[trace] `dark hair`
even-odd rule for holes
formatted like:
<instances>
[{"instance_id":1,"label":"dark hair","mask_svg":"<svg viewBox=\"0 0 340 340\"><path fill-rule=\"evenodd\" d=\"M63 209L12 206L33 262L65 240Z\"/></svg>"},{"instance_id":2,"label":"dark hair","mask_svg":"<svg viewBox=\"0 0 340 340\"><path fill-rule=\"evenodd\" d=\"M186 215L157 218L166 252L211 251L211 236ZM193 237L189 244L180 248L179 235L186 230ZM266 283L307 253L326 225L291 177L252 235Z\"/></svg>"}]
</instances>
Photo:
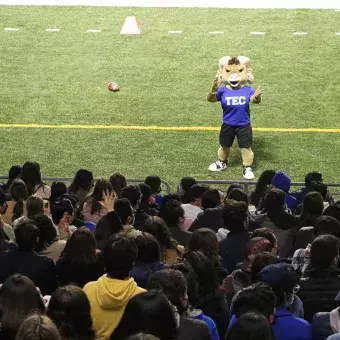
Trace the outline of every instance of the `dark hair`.
<instances>
[{"instance_id":1,"label":"dark hair","mask_svg":"<svg viewBox=\"0 0 340 340\"><path fill-rule=\"evenodd\" d=\"M115 235L110 238L106 243L103 250L103 255L105 267L108 275L111 278L122 280L127 278L136 259L137 259L138 251L137 245L135 244L134 240L124 237Z\"/></svg>"},{"instance_id":2,"label":"dark hair","mask_svg":"<svg viewBox=\"0 0 340 340\"><path fill-rule=\"evenodd\" d=\"M24 182L25 181L23 181L19 179L15 179L12 183L9 190L13 200L17 202L16 203L13 209L13 216L12 221L24 215L24 201L28 198L28 194L26 186Z\"/></svg>"},{"instance_id":3,"label":"dark hair","mask_svg":"<svg viewBox=\"0 0 340 340\"><path fill-rule=\"evenodd\" d=\"M62 195L67 193L67 187L65 183L60 181L54 181L51 186L51 190L50 203L52 204Z\"/></svg>"},{"instance_id":4,"label":"dark hair","mask_svg":"<svg viewBox=\"0 0 340 340\"><path fill-rule=\"evenodd\" d=\"M316 236L324 234L330 234L340 239L340 222L336 219L334 217L328 216L320 216L316 221L314 228L314 232Z\"/></svg>"},{"instance_id":5,"label":"dark hair","mask_svg":"<svg viewBox=\"0 0 340 340\"><path fill-rule=\"evenodd\" d=\"M168 249L174 249L176 248L178 244L177 243L172 237L170 232L164 221L160 217L154 216L149 218L145 221L143 228L143 232L146 232L154 236L157 240L159 244L161 249L163 252Z\"/></svg>"},{"instance_id":6,"label":"dark hair","mask_svg":"<svg viewBox=\"0 0 340 340\"><path fill-rule=\"evenodd\" d=\"M182 178L179 186L181 197L182 204L183 203L190 203L189 190L193 185L197 184L197 182L194 178L190 177L185 177L183 178Z\"/></svg>"},{"instance_id":7,"label":"dark hair","mask_svg":"<svg viewBox=\"0 0 340 340\"><path fill-rule=\"evenodd\" d=\"M121 195L121 193L124 187L125 188L127 186L127 182L126 178L123 174L119 173L114 173L110 178L109 180L112 186L113 190L119 198Z\"/></svg>"},{"instance_id":8,"label":"dark hair","mask_svg":"<svg viewBox=\"0 0 340 340\"><path fill-rule=\"evenodd\" d=\"M311 182L316 181L321 181L322 183L322 173L315 171L308 173L305 178L305 186L307 187L309 186Z\"/></svg>"},{"instance_id":9,"label":"dark hair","mask_svg":"<svg viewBox=\"0 0 340 340\"><path fill-rule=\"evenodd\" d=\"M44 315L38 313L34 313L27 317L24 321L20 327L16 336L15 340L61 340L59 332L57 328L51 319Z\"/></svg>"},{"instance_id":10,"label":"dark hair","mask_svg":"<svg viewBox=\"0 0 340 340\"><path fill-rule=\"evenodd\" d=\"M120 218L123 224L126 224L128 217L131 217L132 218L134 213L131 205L129 200L125 198L119 198L114 204L114 208L116 212Z\"/></svg>"},{"instance_id":11,"label":"dark hair","mask_svg":"<svg viewBox=\"0 0 340 340\"><path fill-rule=\"evenodd\" d=\"M202 228L196 230L193 232L189 241L188 248L189 251L201 251L211 260L215 263L218 263L219 255L219 246L217 237L215 232L210 229L206 228Z\"/></svg>"},{"instance_id":12,"label":"dark hair","mask_svg":"<svg viewBox=\"0 0 340 340\"><path fill-rule=\"evenodd\" d=\"M325 215L333 217L339 221L340 223L340 202L338 201L333 204L329 206L323 211L323 215Z\"/></svg>"},{"instance_id":13,"label":"dark hair","mask_svg":"<svg viewBox=\"0 0 340 340\"><path fill-rule=\"evenodd\" d=\"M265 197L264 206L267 211L272 212L278 212L283 211L286 203L286 196L285 192L281 190L276 188L272 188L267 194Z\"/></svg>"},{"instance_id":14,"label":"dark hair","mask_svg":"<svg viewBox=\"0 0 340 340\"><path fill-rule=\"evenodd\" d=\"M173 308L163 293L152 291L148 292L142 293L135 296L128 302L122 318L116 329L113 332L110 339L113 340L120 340L125 339L130 335L140 332L144 332L149 333L158 337L162 340L173 340L177 338L177 328L175 316Z\"/></svg>"},{"instance_id":15,"label":"dark hair","mask_svg":"<svg viewBox=\"0 0 340 340\"><path fill-rule=\"evenodd\" d=\"M271 229L267 228L257 228L259 229L255 229L251 234L250 238L253 239L251 238L261 237L267 239L271 244L272 248L274 248L278 246L277 243L277 239L275 235Z\"/></svg>"},{"instance_id":16,"label":"dark hair","mask_svg":"<svg viewBox=\"0 0 340 340\"><path fill-rule=\"evenodd\" d=\"M255 193L260 194L265 190L266 186L271 184L272 182L272 178L276 175L276 171L274 170L264 170L261 174L257 181L255 189Z\"/></svg>"},{"instance_id":17,"label":"dark hair","mask_svg":"<svg viewBox=\"0 0 340 340\"><path fill-rule=\"evenodd\" d=\"M40 196L34 195L33 195L29 197L26 202L26 206L27 218L31 218L31 219L44 213L44 204L43 200Z\"/></svg>"},{"instance_id":18,"label":"dark hair","mask_svg":"<svg viewBox=\"0 0 340 340\"><path fill-rule=\"evenodd\" d=\"M271 287L261 282L258 282L247 287L237 292L232 301L231 309L231 313L236 315L237 318L239 318L244 314L248 312L254 312L259 313L263 315L267 318L274 313L274 310L276 306L276 297Z\"/></svg>"},{"instance_id":19,"label":"dark hair","mask_svg":"<svg viewBox=\"0 0 340 340\"><path fill-rule=\"evenodd\" d=\"M259 274L262 269L269 265L278 263L279 262L279 258L277 256L270 252L264 251L266 252L260 252L255 255L252 263L251 270L252 283L258 282L257 278L258 273Z\"/></svg>"},{"instance_id":20,"label":"dark hair","mask_svg":"<svg viewBox=\"0 0 340 340\"><path fill-rule=\"evenodd\" d=\"M254 237L249 240L246 245L245 250L245 259L249 259L249 255L254 255L261 252L267 251L271 252L272 250L272 246L270 242L266 239L262 237Z\"/></svg>"},{"instance_id":21,"label":"dark hair","mask_svg":"<svg viewBox=\"0 0 340 340\"><path fill-rule=\"evenodd\" d=\"M162 200L160 204L160 208L163 208L167 202L168 203L170 201L175 200L182 203L181 200L181 199L180 195L175 193L171 193L171 194L164 195Z\"/></svg>"},{"instance_id":22,"label":"dark hair","mask_svg":"<svg viewBox=\"0 0 340 340\"><path fill-rule=\"evenodd\" d=\"M324 270L330 268L334 263L334 259L339 256L339 239L332 235L321 235L314 239L312 243L310 251L311 263L311 267L316 270Z\"/></svg>"},{"instance_id":23,"label":"dark hair","mask_svg":"<svg viewBox=\"0 0 340 340\"><path fill-rule=\"evenodd\" d=\"M77 207L78 209L79 204L79 200L77 196L74 194L70 192L66 193L65 193L60 196L59 199L60 200L66 199L70 201L75 211Z\"/></svg>"},{"instance_id":24,"label":"dark hair","mask_svg":"<svg viewBox=\"0 0 340 340\"><path fill-rule=\"evenodd\" d=\"M27 188L28 194L28 196L32 195L35 191L36 186L39 185L43 184L41 177L40 165L36 162L26 162L23 166L21 172L21 178L25 183Z\"/></svg>"},{"instance_id":25,"label":"dark hair","mask_svg":"<svg viewBox=\"0 0 340 340\"><path fill-rule=\"evenodd\" d=\"M121 198L125 198L129 200L130 203L133 208L137 207L138 204L141 198L141 191L138 185L129 185L124 188L123 189L121 193Z\"/></svg>"},{"instance_id":26,"label":"dark hair","mask_svg":"<svg viewBox=\"0 0 340 340\"><path fill-rule=\"evenodd\" d=\"M17 245L18 245L19 250L29 252L34 250L37 245L38 238L39 234L39 232L38 228L34 225L28 220L28 221L24 220L26 221L21 222L14 230Z\"/></svg>"},{"instance_id":27,"label":"dark hair","mask_svg":"<svg viewBox=\"0 0 340 340\"><path fill-rule=\"evenodd\" d=\"M59 199L61 200L57 200L52 206L51 204L51 213L53 222L57 225L58 225L60 221L63 217L65 213L72 215L74 211L74 208L70 200L66 199Z\"/></svg>"},{"instance_id":28,"label":"dark hair","mask_svg":"<svg viewBox=\"0 0 340 340\"><path fill-rule=\"evenodd\" d=\"M88 199L91 206L91 215L92 215L101 211L102 207L99 203L103 198L103 192L107 192L111 193L113 191L111 183L105 179L97 179L92 194L86 199Z\"/></svg>"},{"instance_id":29,"label":"dark hair","mask_svg":"<svg viewBox=\"0 0 340 340\"><path fill-rule=\"evenodd\" d=\"M148 263L159 262L161 257L160 254L160 247L158 243L158 242L154 236L146 232L143 232L143 233L135 238L135 242L138 248L138 254L137 261L143 262L144 263Z\"/></svg>"},{"instance_id":30,"label":"dark hair","mask_svg":"<svg viewBox=\"0 0 340 340\"><path fill-rule=\"evenodd\" d=\"M177 308L180 315L184 314L187 308L188 307L183 304L183 300L185 297L187 289L187 284L186 280L184 276L180 271L172 269L164 269L154 273L150 276L149 281L147 286L148 290L155 290L164 293L172 304Z\"/></svg>"},{"instance_id":31,"label":"dark hair","mask_svg":"<svg viewBox=\"0 0 340 340\"><path fill-rule=\"evenodd\" d=\"M308 188L307 188L309 192L316 192L320 193L323 199L324 199L327 197L328 191L327 185L320 181L312 181L308 186Z\"/></svg>"},{"instance_id":32,"label":"dark hair","mask_svg":"<svg viewBox=\"0 0 340 340\"><path fill-rule=\"evenodd\" d=\"M309 192L304 198L303 203L302 212L300 216L301 225L304 226L311 226L315 224L315 216L321 216L323 212L324 207L323 203L323 199L320 193L318 192Z\"/></svg>"},{"instance_id":33,"label":"dark hair","mask_svg":"<svg viewBox=\"0 0 340 340\"><path fill-rule=\"evenodd\" d=\"M265 316L259 314L251 313L246 313L237 320L231 327L228 331L225 339L228 340L275 340L274 334L269 321Z\"/></svg>"},{"instance_id":34,"label":"dark hair","mask_svg":"<svg viewBox=\"0 0 340 340\"><path fill-rule=\"evenodd\" d=\"M233 57L229 59L227 65L239 65L241 64L238 58L237 57Z\"/></svg>"},{"instance_id":35,"label":"dark hair","mask_svg":"<svg viewBox=\"0 0 340 340\"><path fill-rule=\"evenodd\" d=\"M147 184L151 187L152 193L153 194L158 194L161 190L161 181L160 177L156 176L148 176L147 178L146 176L145 183Z\"/></svg>"},{"instance_id":36,"label":"dark hair","mask_svg":"<svg viewBox=\"0 0 340 340\"><path fill-rule=\"evenodd\" d=\"M35 251L39 253L45 249L58 239L57 230L52 221L49 217L43 214L42 215L36 216L35 217L30 219L30 223L34 224L38 229L38 243L36 246Z\"/></svg>"},{"instance_id":37,"label":"dark hair","mask_svg":"<svg viewBox=\"0 0 340 340\"><path fill-rule=\"evenodd\" d=\"M209 208L215 208L221 204L221 197L220 192L216 189L207 189L203 194L201 198L201 205L203 210L205 210Z\"/></svg>"},{"instance_id":38,"label":"dark hair","mask_svg":"<svg viewBox=\"0 0 340 340\"><path fill-rule=\"evenodd\" d=\"M0 299L1 331L3 338L7 340L14 339L19 328L23 321L34 311L43 312L45 311L45 307L41 297L34 284L29 278L19 274L15 274L6 279L0 289Z\"/></svg>"},{"instance_id":39,"label":"dark hair","mask_svg":"<svg viewBox=\"0 0 340 340\"><path fill-rule=\"evenodd\" d=\"M74 178L68 189L72 193L76 194L79 189L81 188L85 190L87 192L91 189L93 182L93 175L91 171L84 169L79 169L76 173Z\"/></svg>"},{"instance_id":40,"label":"dark hair","mask_svg":"<svg viewBox=\"0 0 340 340\"><path fill-rule=\"evenodd\" d=\"M238 188L235 188L229 193L228 198L230 200L232 200L240 202L245 202L248 208L249 205L249 202L247 193L242 189Z\"/></svg>"},{"instance_id":41,"label":"dark hair","mask_svg":"<svg viewBox=\"0 0 340 340\"><path fill-rule=\"evenodd\" d=\"M247 214L247 207L245 202L239 202L232 200L226 200L223 207L222 208L222 216L224 224L228 230L232 231L243 230L244 230L244 224L247 219L248 215Z\"/></svg>"},{"instance_id":42,"label":"dark hair","mask_svg":"<svg viewBox=\"0 0 340 340\"><path fill-rule=\"evenodd\" d=\"M161 340L160 338L156 337L155 336L151 334L142 333L138 333L127 337L125 340Z\"/></svg>"},{"instance_id":43,"label":"dark hair","mask_svg":"<svg viewBox=\"0 0 340 340\"><path fill-rule=\"evenodd\" d=\"M91 314L91 309L89 301L86 295L82 289L75 286L70 285L59 288L53 292L49 304L47 314L54 322L58 328L63 339L79 339L83 337L88 337L91 339L95 339L95 334L93 328Z\"/></svg>"},{"instance_id":44,"label":"dark hair","mask_svg":"<svg viewBox=\"0 0 340 340\"><path fill-rule=\"evenodd\" d=\"M226 197L228 198L230 193L231 193L231 191L237 188L243 190L244 190L244 189L243 185L236 183L232 183L234 184L230 184L228 188L226 193Z\"/></svg>"},{"instance_id":45,"label":"dark hair","mask_svg":"<svg viewBox=\"0 0 340 340\"><path fill-rule=\"evenodd\" d=\"M184 217L184 211L182 207L180 202L175 200L171 200L167 202L162 206L161 207L159 211L159 217L161 217L165 222L168 227L175 227L179 226L180 220L185 218Z\"/></svg>"},{"instance_id":46,"label":"dark hair","mask_svg":"<svg viewBox=\"0 0 340 340\"><path fill-rule=\"evenodd\" d=\"M204 194L207 189L205 186L198 184L194 184L189 190L188 195L189 193L190 202L194 202L201 199L202 195Z\"/></svg>"},{"instance_id":47,"label":"dark hair","mask_svg":"<svg viewBox=\"0 0 340 340\"><path fill-rule=\"evenodd\" d=\"M8 179L6 184L3 184L1 185L4 191L7 192L14 179L19 178L21 173L21 169L22 169L21 165L13 165L10 169L8 173Z\"/></svg>"},{"instance_id":48,"label":"dark hair","mask_svg":"<svg viewBox=\"0 0 340 340\"><path fill-rule=\"evenodd\" d=\"M96 248L97 246L95 238L93 234L90 230L85 227L81 227L73 232L66 244L65 248L63 252L62 257L65 261L74 265L89 265L93 264L97 262L97 257Z\"/></svg>"},{"instance_id":49,"label":"dark hair","mask_svg":"<svg viewBox=\"0 0 340 340\"><path fill-rule=\"evenodd\" d=\"M148 202L148 200L151 196L151 188L148 184L142 183L143 184L139 184L139 187L142 195L141 198L141 202Z\"/></svg>"}]
</instances>

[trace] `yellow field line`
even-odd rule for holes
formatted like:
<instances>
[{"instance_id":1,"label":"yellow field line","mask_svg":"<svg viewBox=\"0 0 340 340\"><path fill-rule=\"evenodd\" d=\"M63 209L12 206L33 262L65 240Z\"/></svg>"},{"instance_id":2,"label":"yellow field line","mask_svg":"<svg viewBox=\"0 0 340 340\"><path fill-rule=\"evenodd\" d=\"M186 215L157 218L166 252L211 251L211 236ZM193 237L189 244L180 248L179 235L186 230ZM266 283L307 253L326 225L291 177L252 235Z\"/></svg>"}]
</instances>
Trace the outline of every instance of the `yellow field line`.
<instances>
[{"instance_id":1,"label":"yellow field line","mask_svg":"<svg viewBox=\"0 0 340 340\"><path fill-rule=\"evenodd\" d=\"M221 127L203 126L145 126L123 125L90 125L68 124L0 124L0 129L3 128L36 129L89 129L118 130L152 130L175 131L219 131ZM260 132L296 132L319 133L340 133L340 128L266 128L256 127L252 130Z\"/></svg>"}]
</instances>

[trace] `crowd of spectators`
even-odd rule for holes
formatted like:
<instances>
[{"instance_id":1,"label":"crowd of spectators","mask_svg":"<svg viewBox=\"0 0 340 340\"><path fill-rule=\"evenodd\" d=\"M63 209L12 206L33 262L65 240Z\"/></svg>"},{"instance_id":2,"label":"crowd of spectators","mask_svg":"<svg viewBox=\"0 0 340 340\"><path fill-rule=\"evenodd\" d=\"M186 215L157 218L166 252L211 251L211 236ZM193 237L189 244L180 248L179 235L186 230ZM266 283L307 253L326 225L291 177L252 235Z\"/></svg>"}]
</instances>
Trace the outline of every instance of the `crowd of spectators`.
<instances>
[{"instance_id":1,"label":"crowd of spectators","mask_svg":"<svg viewBox=\"0 0 340 340\"><path fill-rule=\"evenodd\" d=\"M290 189L291 181L288 175L280 171L266 170L259 177L254 191L247 193L239 183L231 184L225 193L216 188L201 185L192 177L183 177L176 193L162 195L160 177L150 175L140 185L130 185L122 174L116 172L108 179L95 179L91 171L83 169L77 171L72 183L54 182L50 186L43 182L39 163L28 162L21 166L17 165L10 168L8 181L0 186L0 340L220 340L340 340L340 264L339 260L340 234L340 204L331 197L320 172L311 172L306 175L304 187L296 191Z\"/></svg>"}]
</instances>

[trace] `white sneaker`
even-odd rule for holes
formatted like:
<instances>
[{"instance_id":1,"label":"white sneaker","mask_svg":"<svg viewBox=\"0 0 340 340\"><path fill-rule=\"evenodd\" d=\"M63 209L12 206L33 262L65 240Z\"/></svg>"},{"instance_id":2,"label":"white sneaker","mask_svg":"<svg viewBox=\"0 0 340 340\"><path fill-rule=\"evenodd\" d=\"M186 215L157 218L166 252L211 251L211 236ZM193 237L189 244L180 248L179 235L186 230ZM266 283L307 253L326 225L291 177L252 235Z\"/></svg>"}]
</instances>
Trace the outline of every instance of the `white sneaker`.
<instances>
[{"instance_id":1,"label":"white sneaker","mask_svg":"<svg viewBox=\"0 0 340 340\"><path fill-rule=\"evenodd\" d=\"M249 180L255 179L254 178L254 174L251 168L252 167L245 167L243 171L243 175L244 179Z\"/></svg>"},{"instance_id":2,"label":"white sneaker","mask_svg":"<svg viewBox=\"0 0 340 340\"><path fill-rule=\"evenodd\" d=\"M227 164L226 162L222 162L218 160L218 161L215 162L210 165L208 169L213 172L217 172L223 170L227 168Z\"/></svg>"}]
</instances>

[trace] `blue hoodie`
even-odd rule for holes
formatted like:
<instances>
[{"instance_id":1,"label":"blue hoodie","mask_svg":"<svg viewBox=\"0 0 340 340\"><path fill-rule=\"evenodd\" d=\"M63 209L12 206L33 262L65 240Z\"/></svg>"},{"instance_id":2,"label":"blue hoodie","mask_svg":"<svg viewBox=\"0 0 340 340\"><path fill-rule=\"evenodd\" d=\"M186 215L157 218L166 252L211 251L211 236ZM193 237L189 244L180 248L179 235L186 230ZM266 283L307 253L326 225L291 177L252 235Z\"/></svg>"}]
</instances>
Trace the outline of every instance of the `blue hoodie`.
<instances>
[{"instance_id":1,"label":"blue hoodie","mask_svg":"<svg viewBox=\"0 0 340 340\"><path fill-rule=\"evenodd\" d=\"M297 202L296 198L290 195L289 192L291 184L291 180L289 176L283 172L277 172L275 176L272 179L272 185L286 193L286 202L287 206L293 213L296 208L297 204Z\"/></svg>"},{"instance_id":2,"label":"blue hoodie","mask_svg":"<svg viewBox=\"0 0 340 340\"><path fill-rule=\"evenodd\" d=\"M198 309L195 309L190 311L189 316L192 319L200 320L205 322L207 325L210 331L213 340L220 340L216 325L214 321L209 317L204 314L203 313L202 311Z\"/></svg>"}]
</instances>

